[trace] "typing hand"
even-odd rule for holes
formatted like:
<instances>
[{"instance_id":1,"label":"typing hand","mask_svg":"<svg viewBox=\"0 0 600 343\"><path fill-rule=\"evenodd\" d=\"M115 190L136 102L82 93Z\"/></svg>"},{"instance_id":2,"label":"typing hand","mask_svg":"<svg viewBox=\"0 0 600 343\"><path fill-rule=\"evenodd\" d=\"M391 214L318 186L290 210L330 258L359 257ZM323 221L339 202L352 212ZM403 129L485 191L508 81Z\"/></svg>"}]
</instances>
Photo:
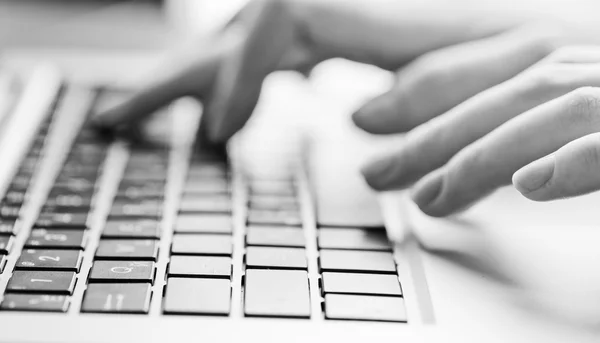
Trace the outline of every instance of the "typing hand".
<instances>
[{"instance_id":1,"label":"typing hand","mask_svg":"<svg viewBox=\"0 0 600 343\"><path fill-rule=\"evenodd\" d=\"M400 150L366 167L363 171L369 183L376 189L406 188L416 182L412 190L412 198L425 213L434 216L445 216L466 208L498 187L512 183L526 198L537 201L544 201L580 195L600 189L600 87L600 46L576 46L559 48L549 53L561 41L544 39L538 44L510 43L511 39L528 41L531 36L520 34L512 37L500 38L505 45L503 49L494 50L444 75L442 85L470 83L470 75L478 75L482 78L504 71L506 76L533 59L548 55L538 63L511 79L480 93L407 134L405 143ZM383 121L402 121L389 113L371 116L369 125L363 123L370 131L383 132ZM459 87L444 88L452 94L442 96L459 100ZM440 95L435 91L441 89L432 77L429 86L430 94ZM434 113L421 113L423 119ZM395 128L402 129L404 124L398 123Z\"/></svg>"},{"instance_id":2,"label":"typing hand","mask_svg":"<svg viewBox=\"0 0 600 343\"><path fill-rule=\"evenodd\" d=\"M371 64L390 70L395 70L421 55L439 48L496 34L516 25L522 20L511 17L512 10L500 14L489 7L490 1L469 2L469 6L457 6L456 2L418 0L410 2L380 1L315 0L307 1L290 0L286 1L252 1L219 36L191 45L181 58L168 61L168 72L142 89L125 103L99 115L95 120L99 126L128 132L153 111L182 96L194 96L204 103L202 128L208 138L216 142L224 142L241 128L250 116L259 97L263 80L270 73L277 70L295 70L307 73L316 64L329 58L340 57ZM478 82L472 76L468 93L491 84ZM513 74L524 68L528 61L523 61L507 74ZM482 46L478 54L488 54ZM419 60L424 64L429 59L425 57ZM432 106L431 110L438 111L441 107ZM466 95L462 93L453 103ZM507 76L494 77L499 80ZM431 99L433 104L439 99Z\"/></svg>"}]
</instances>

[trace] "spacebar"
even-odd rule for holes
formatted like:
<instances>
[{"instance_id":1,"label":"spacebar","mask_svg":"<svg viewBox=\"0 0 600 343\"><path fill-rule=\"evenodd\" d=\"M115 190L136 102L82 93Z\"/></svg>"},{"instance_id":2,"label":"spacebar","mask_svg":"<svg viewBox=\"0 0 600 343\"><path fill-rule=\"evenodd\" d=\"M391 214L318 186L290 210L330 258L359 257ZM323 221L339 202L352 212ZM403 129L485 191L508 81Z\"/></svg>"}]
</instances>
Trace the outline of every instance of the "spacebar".
<instances>
[{"instance_id":1,"label":"spacebar","mask_svg":"<svg viewBox=\"0 0 600 343\"><path fill-rule=\"evenodd\" d=\"M307 271L291 270L246 270L245 295L245 300L244 311L246 316L281 317L310 318L310 300L308 278Z\"/></svg>"}]
</instances>

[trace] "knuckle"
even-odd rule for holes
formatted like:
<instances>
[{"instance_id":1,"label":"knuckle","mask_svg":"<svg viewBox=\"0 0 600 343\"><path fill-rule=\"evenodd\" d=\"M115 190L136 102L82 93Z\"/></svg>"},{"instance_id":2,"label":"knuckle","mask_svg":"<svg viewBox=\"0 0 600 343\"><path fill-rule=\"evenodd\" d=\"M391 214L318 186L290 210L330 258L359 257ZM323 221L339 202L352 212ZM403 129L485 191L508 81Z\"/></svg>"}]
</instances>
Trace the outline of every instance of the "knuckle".
<instances>
[{"instance_id":1,"label":"knuckle","mask_svg":"<svg viewBox=\"0 0 600 343\"><path fill-rule=\"evenodd\" d=\"M568 94L567 98L568 104L568 120L572 123L587 125L600 126L600 88L592 87L581 87Z\"/></svg>"},{"instance_id":2,"label":"knuckle","mask_svg":"<svg viewBox=\"0 0 600 343\"><path fill-rule=\"evenodd\" d=\"M447 183L448 187L447 191L452 198L460 200L462 194L460 185L464 184L465 180L469 180L470 186L476 186L479 178L479 171L482 169L481 166L485 165L485 154L481 153L479 148L469 146L458 153L448 162L446 178L448 178Z\"/></svg>"},{"instance_id":3,"label":"knuckle","mask_svg":"<svg viewBox=\"0 0 600 343\"><path fill-rule=\"evenodd\" d=\"M528 70L524 75L526 87L526 91L532 93L541 93L545 94L554 91L572 87L571 85L577 82L568 66L557 64L540 64Z\"/></svg>"},{"instance_id":4,"label":"knuckle","mask_svg":"<svg viewBox=\"0 0 600 343\"><path fill-rule=\"evenodd\" d=\"M438 59L435 54L429 53L418 58L410 67L405 74L413 92L431 92L432 89L437 89L451 83L450 70L447 66L442 64Z\"/></svg>"},{"instance_id":5,"label":"knuckle","mask_svg":"<svg viewBox=\"0 0 600 343\"><path fill-rule=\"evenodd\" d=\"M519 34L524 36L525 41L528 41L529 46L540 58L548 58L561 49L564 44L566 38L571 29L567 23L557 20L545 20L531 23L521 28L518 32Z\"/></svg>"},{"instance_id":6,"label":"knuckle","mask_svg":"<svg viewBox=\"0 0 600 343\"><path fill-rule=\"evenodd\" d=\"M572 60L573 56L578 56L582 50L582 46L577 46L569 45L567 46L563 46L557 47L554 51L550 53L546 59L546 61L551 62L558 63Z\"/></svg>"},{"instance_id":7,"label":"knuckle","mask_svg":"<svg viewBox=\"0 0 600 343\"><path fill-rule=\"evenodd\" d=\"M580 151L579 157L583 163L584 167L597 167L600 163L600 138L595 138L594 144L590 144Z\"/></svg>"}]
</instances>

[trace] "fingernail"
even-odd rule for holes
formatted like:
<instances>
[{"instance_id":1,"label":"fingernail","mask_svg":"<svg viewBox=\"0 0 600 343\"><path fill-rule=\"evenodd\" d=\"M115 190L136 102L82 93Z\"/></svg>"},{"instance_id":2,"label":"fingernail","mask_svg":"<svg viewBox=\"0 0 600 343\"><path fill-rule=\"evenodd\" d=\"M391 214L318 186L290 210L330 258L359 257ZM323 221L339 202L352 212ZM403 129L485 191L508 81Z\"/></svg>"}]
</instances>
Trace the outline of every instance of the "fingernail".
<instances>
[{"instance_id":1,"label":"fingernail","mask_svg":"<svg viewBox=\"0 0 600 343\"><path fill-rule=\"evenodd\" d=\"M421 208L427 207L436 199L440 192L442 188L443 180L443 173L437 173L433 176L429 177L429 178L418 183L413 190L412 194L412 198L415 203Z\"/></svg>"},{"instance_id":2,"label":"fingernail","mask_svg":"<svg viewBox=\"0 0 600 343\"><path fill-rule=\"evenodd\" d=\"M373 188L378 190L382 190L385 186L387 182L386 181L388 178L388 170L391 163L390 158L383 158L370 163L361 169L361 172L365 178L368 184Z\"/></svg>"},{"instance_id":3,"label":"fingernail","mask_svg":"<svg viewBox=\"0 0 600 343\"><path fill-rule=\"evenodd\" d=\"M382 124L382 118L381 113L385 112L387 109L386 105L380 98L376 98L367 103L355 112L353 113L352 118L353 121L356 126L368 132L376 133L381 125L385 125L385 116Z\"/></svg>"},{"instance_id":4,"label":"fingernail","mask_svg":"<svg viewBox=\"0 0 600 343\"><path fill-rule=\"evenodd\" d=\"M367 122L366 118L368 117L367 112L365 112L364 107L361 107L360 109L353 113L351 117L354 124L358 127L364 129L365 127L365 123Z\"/></svg>"},{"instance_id":5,"label":"fingernail","mask_svg":"<svg viewBox=\"0 0 600 343\"><path fill-rule=\"evenodd\" d=\"M541 188L552 178L554 171L555 160L553 155L550 155L533 162L517 171L513 176L513 183L516 189L523 194L527 194L535 191Z\"/></svg>"}]
</instances>

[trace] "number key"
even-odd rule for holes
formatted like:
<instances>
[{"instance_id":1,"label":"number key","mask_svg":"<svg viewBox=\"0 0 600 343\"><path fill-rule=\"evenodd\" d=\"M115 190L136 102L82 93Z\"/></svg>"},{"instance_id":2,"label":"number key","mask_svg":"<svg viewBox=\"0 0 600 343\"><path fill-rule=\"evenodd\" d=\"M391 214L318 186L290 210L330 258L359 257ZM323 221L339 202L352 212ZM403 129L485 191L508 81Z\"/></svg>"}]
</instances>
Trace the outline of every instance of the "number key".
<instances>
[{"instance_id":1,"label":"number key","mask_svg":"<svg viewBox=\"0 0 600 343\"><path fill-rule=\"evenodd\" d=\"M0 255L7 254L9 254L10 253L13 241L13 237L11 236L0 236Z\"/></svg>"},{"instance_id":2,"label":"number key","mask_svg":"<svg viewBox=\"0 0 600 343\"><path fill-rule=\"evenodd\" d=\"M39 227L55 227L59 228L64 227L70 227L85 228L87 220L88 213L41 213L38 218L35 224Z\"/></svg>"},{"instance_id":3,"label":"number key","mask_svg":"<svg viewBox=\"0 0 600 343\"><path fill-rule=\"evenodd\" d=\"M111 239L107 240L101 240L96 253L96 259L144 260L156 260L158 253L158 245L156 241L152 240L114 240Z\"/></svg>"},{"instance_id":4,"label":"number key","mask_svg":"<svg viewBox=\"0 0 600 343\"><path fill-rule=\"evenodd\" d=\"M149 217L156 218L160 216L162 211L163 201L147 200L143 200L138 202L133 203L123 202L115 202L112 207L110 214L111 217Z\"/></svg>"},{"instance_id":5,"label":"number key","mask_svg":"<svg viewBox=\"0 0 600 343\"><path fill-rule=\"evenodd\" d=\"M4 267L6 264L6 259L7 259L6 255L1 255L0 253L0 273L2 273L4 269Z\"/></svg>"},{"instance_id":6,"label":"number key","mask_svg":"<svg viewBox=\"0 0 600 343\"><path fill-rule=\"evenodd\" d=\"M0 206L0 217L5 218L18 218L21 207L19 206L13 206L4 205Z\"/></svg>"},{"instance_id":7,"label":"number key","mask_svg":"<svg viewBox=\"0 0 600 343\"><path fill-rule=\"evenodd\" d=\"M56 294L63 294L68 295L72 294L75 285L76 279L74 272L51 271L15 271L8 283L6 290L7 292Z\"/></svg>"},{"instance_id":8,"label":"number key","mask_svg":"<svg viewBox=\"0 0 600 343\"><path fill-rule=\"evenodd\" d=\"M84 249L87 237L84 231L62 230L34 229L25 243L25 248L45 248L68 249Z\"/></svg>"},{"instance_id":9,"label":"number key","mask_svg":"<svg viewBox=\"0 0 600 343\"><path fill-rule=\"evenodd\" d=\"M6 218L0 218L0 234L16 234L17 229L16 226L17 219L15 218L10 219Z\"/></svg>"},{"instance_id":10,"label":"number key","mask_svg":"<svg viewBox=\"0 0 600 343\"><path fill-rule=\"evenodd\" d=\"M79 250L50 250L46 249L42 250L27 249L22 251L21 255L18 260L15 267L17 269L54 270L73 271L78 272L81 264L83 255Z\"/></svg>"},{"instance_id":11,"label":"number key","mask_svg":"<svg viewBox=\"0 0 600 343\"><path fill-rule=\"evenodd\" d=\"M102 238L145 238L160 239L160 226L158 221L147 219L141 219L139 220L112 220L108 221L102 233Z\"/></svg>"}]
</instances>

